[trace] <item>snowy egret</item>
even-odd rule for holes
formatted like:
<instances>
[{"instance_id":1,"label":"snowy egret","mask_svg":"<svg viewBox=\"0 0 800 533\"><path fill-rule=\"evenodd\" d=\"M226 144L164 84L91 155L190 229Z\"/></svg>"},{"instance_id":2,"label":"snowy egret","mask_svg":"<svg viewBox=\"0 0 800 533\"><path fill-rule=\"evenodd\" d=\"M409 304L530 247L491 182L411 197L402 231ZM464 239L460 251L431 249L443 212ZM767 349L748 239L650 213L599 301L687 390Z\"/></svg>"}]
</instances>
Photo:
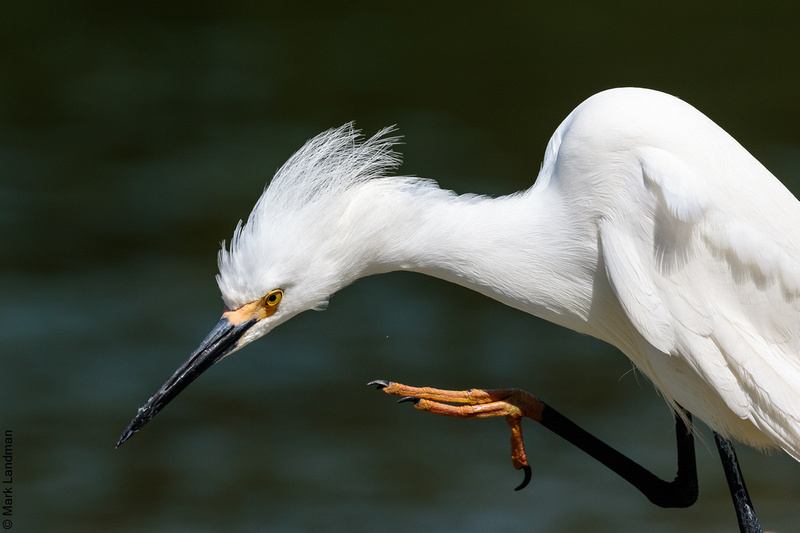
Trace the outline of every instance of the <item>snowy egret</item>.
<instances>
[{"instance_id":1,"label":"snowy egret","mask_svg":"<svg viewBox=\"0 0 800 533\"><path fill-rule=\"evenodd\" d=\"M361 277L397 270L417 271L463 285L520 310L608 342L620 349L657 388L676 413L679 427L688 426L690 412L715 430L733 491L745 489L734 483L738 470L728 438L762 449L778 447L800 461L800 240L793 234L800 226L800 203L775 177L719 126L685 102L657 91L629 88L604 91L583 102L562 122L549 142L536 183L524 192L496 198L454 194L425 179L389 176L399 162L390 128L364 141L351 124L319 134L293 155L276 174L244 225L240 222L228 247L223 242L217 279L225 305L222 318L203 343L140 410L117 442L122 444L208 367L302 311L324 309L331 295ZM569 434L551 409L522 391L448 391L417 389L381 380L375 383L387 392L413 397L418 408L455 416L508 416L514 436L515 466L526 468L518 420L524 415ZM679 461L694 467L690 431L678 431ZM739 514L751 512L746 497ZM692 496L671 505L692 504Z\"/></svg>"}]
</instances>

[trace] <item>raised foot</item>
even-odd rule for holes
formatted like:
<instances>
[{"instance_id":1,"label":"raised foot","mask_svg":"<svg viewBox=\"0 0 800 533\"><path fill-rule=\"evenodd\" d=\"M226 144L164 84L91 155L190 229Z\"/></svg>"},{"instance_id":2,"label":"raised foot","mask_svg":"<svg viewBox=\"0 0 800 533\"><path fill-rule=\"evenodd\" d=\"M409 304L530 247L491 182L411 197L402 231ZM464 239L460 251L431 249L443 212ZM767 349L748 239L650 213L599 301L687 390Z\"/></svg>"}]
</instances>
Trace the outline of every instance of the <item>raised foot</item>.
<instances>
[{"instance_id":1,"label":"raised foot","mask_svg":"<svg viewBox=\"0 0 800 533\"><path fill-rule=\"evenodd\" d=\"M398 402L413 402L416 409L439 415L461 418L480 418L504 416L511 430L511 456L514 468L524 472L524 481L514 490L520 490L526 487L531 479L531 469L528 463L525 451L521 425L521 419L526 416L540 423L544 404L537 398L521 389L472 389L460 391L445 390L426 387L413 387L385 380L377 380L369 383L386 393L402 397Z\"/></svg>"}]
</instances>

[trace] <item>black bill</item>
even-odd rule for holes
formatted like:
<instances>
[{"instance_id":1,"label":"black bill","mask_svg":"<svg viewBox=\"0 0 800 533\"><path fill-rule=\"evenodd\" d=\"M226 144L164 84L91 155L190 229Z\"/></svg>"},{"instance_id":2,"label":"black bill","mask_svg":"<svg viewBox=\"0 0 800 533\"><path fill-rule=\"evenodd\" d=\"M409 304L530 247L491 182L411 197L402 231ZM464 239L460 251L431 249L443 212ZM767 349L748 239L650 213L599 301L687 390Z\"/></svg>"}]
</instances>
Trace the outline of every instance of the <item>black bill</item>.
<instances>
[{"instance_id":1,"label":"black bill","mask_svg":"<svg viewBox=\"0 0 800 533\"><path fill-rule=\"evenodd\" d=\"M236 325L232 324L227 317L223 317L197 349L177 370L147 402L138 412L118 440L116 447L120 446L142 427L202 373L236 348L241 337L252 325L256 323L256 319L248 320Z\"/></svg>"}]
</instances>

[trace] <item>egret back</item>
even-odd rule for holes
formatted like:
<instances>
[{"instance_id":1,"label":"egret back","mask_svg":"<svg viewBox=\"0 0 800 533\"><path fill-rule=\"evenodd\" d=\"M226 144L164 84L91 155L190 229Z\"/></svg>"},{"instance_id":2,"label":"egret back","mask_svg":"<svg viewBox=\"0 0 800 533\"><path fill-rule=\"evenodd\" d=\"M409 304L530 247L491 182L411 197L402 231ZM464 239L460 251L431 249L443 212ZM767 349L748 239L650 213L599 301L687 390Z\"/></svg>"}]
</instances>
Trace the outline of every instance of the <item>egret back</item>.
<instances>
[{"instance_id":1,"label":"egret back","mask_svg":"<svg viewBox=\"0 0 800 533\"><path fill-rule=\"evenodd\" d=\"M776 178L727 133L695 109L676 98L653 91L628 89L603 92L581 105L567 121L557 158L569 158L569 172L558 178L573 182L565 189L595 198L594 207L603 262L611 285L626 315L648 344L621 347L672 403L679 403L723 434L762 448L776 443L800 461L800 246L794 232L800 225L800 203Z\"/></svg>"}]
</instances>

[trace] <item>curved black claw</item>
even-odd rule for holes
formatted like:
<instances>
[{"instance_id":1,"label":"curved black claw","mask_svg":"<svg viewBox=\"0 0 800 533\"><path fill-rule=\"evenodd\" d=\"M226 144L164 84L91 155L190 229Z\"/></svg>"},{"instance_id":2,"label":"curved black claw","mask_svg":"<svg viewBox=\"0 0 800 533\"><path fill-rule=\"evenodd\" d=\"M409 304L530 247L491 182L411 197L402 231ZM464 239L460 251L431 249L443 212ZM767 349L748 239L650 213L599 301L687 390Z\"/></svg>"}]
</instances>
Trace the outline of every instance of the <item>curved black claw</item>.
<instances>
[{"instance_id":1,"label":"curved black claw","mask_svg":"<svg viewBox=\"0 0 800 533\"><path fill-rule=\"evenodd\" d=\"M523 465L522 468L524 472L524 479L522 483L513 490L518 491L524 489L528 485L531 480L532 476L532 471L530 465Z\"/></svg>"},{"instance_id":2,"label":"curved black claw","mask_svg":"<svg viewBox=\"0 0 800 533\"><path fill-rule=\"evenodd\" d=\"M415 405L420 402L420 398L414 397L409 397L411 396L407 397L404 397L398 400L397 399L397 403L413 402Z\"/></svg>"},{"instance_id":3,"label":"curved black claw","mask_svg":"<svg viewBox=\"0 0 800 533\"><path fill-rule=\"evenodd\" d=\"M383 380L375 380L368 383L367 386L371 386L375 385L378 390L380 390L391 385L392 383L391 381Z\"/></svg>"}]
</instances>

